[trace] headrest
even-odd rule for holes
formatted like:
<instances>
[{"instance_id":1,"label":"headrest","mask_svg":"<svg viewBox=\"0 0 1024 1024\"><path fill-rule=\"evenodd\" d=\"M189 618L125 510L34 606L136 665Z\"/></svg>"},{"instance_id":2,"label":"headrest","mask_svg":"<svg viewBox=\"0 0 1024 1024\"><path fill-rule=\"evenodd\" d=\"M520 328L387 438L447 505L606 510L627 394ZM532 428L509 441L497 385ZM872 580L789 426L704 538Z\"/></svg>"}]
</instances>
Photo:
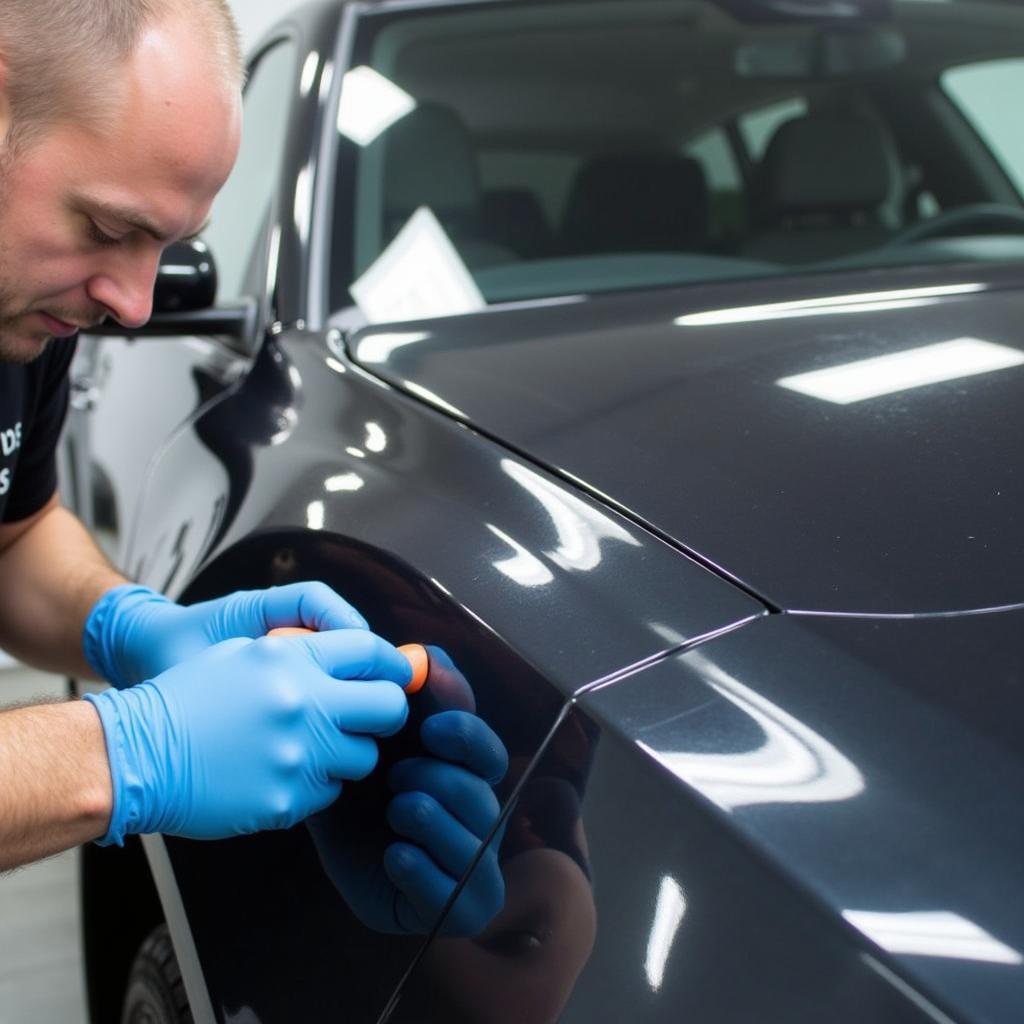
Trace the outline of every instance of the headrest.
<instances>
[{"instance_id":1,"label":"headrest","mask_svg":"<svg viewBox=\"0 0 1024 1024\"><path fill-rule=\"evenodd\" d=\"M788 121L777 129L764 155L759 172L761 199L767 211L774 214L794 213L876 211L899 190L900 166L894 142L881 123L851 113L809 115Z\"/></svg>"},{"instance_id":2,"label":"headrest","mask_svg":"<svg viewBox=\"0 0 1024 1024\"><path fill-rule=\"evenodd\" d=\"M479 220L480 184L476 157L467 129L459 117L449 108L424 103L392 126L384 136L384 191L383 204L386 226L394 233L420 205L429 207L446 226L466 226Z\"/></svg>"},{"instance_id":3,"label":"headrest","mask_svg":"<svg viewBox=\"0 0 1024 1024\"><path fill-rule=\"evenodd\" d=\"M483 230L486 237L505 246L524 258L535 258L543 254L548 254L552 244L551 232L542 205L534 192L527 188L504 188L485 191L482 197Z\"/></svg>"},{"instance_id":4,"label":"headrest","mask_svg":"<svg viewBox=\"0 0 1024 1024\"><path fill-rule=\"evenodd\" d=\"M595 158L581 168L573 185L563 222L564 241L571 250L586 252L614 252L683 250L701 245L707 236L709 209L707 185L701 165L692 158L655 154Z\"/></svg>"}]
</instances>

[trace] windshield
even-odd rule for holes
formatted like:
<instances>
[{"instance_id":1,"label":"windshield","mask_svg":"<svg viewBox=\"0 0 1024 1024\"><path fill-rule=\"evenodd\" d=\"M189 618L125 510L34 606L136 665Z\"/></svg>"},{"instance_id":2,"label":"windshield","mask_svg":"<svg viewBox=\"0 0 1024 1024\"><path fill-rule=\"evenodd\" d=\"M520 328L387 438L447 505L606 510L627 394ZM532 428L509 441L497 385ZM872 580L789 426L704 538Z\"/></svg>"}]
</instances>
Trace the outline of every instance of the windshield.
<instances>
[{"instance_id":1,"label":"windshield","mask_svg":"<svg viewBox=\"0 0 1024 1024\"><path fill-rule=\"evenodd\" d=\"M793 4L739 0L570 0L558 2L427 5L363 15L337 113L340 142L331 279L334 310L356 306L370 323L458 313L494 303L718 280L927 263L1024 260L1024 156L1018 98L1024 94L1024 11L1018 3L959 0L860 1L871 15L794 20L782 16ZM830 6L849 14L855 3Z\"/></svg>"}]
</instances>

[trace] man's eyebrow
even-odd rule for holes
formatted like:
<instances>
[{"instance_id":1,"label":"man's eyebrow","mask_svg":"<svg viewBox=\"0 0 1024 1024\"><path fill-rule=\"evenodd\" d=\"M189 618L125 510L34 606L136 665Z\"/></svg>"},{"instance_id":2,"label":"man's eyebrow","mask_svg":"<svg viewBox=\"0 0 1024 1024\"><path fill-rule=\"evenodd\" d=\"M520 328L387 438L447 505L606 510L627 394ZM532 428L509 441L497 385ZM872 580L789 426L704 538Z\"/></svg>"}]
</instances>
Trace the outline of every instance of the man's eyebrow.
<instances>
[{"instance_id":1,"label":"man's eyebrow","mask_svg":"<svg viewBox=\"0 0 1024 1024\"><path fill-rule=\"evenodd\" d=\"M87 198L86 202L93 210L102 215L129 225L149 235L157 241L163 244L171 242L174 236L164 232L146 216L130 208L95 199ZM181 240L189 242L194 240L208 228L211 219L207 218L199 229Z\"/></svg>"}]
</instances>

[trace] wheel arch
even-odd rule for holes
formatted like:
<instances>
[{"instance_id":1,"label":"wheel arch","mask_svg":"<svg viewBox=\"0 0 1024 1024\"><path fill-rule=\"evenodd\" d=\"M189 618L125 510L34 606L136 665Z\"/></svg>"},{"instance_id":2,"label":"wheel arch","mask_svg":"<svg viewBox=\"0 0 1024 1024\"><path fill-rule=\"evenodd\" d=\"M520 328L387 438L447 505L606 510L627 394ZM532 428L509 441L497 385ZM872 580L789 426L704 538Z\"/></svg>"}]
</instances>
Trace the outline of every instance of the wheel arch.
<instances>
[{"instance_id":1,"label":"wheel arch","mask_svg":"<svg viewBox=\"0 0 1024 1024\"><path fill-rule=\"evenodd\" d=\"M486 671L490 677L514 679L517 684L540 683L540 675L526 663L486 624L450 597L441 586L395 556L351 537L297 528L257 530L222 551L201 568L177 598L184 604L193 604L242 589L260 589L306 580L320 580L333 587L365 615L373 629L393 642L426 642L446 648L471 679ZM219 955L219 946L231 929L232 901L231 856L217 855L206 844L148 836L136 848L146 878L137 884L159 896L158 909L168 926L196 1023L223 1019L215 1007L233 1004L254 978L274 979L279 966L271 949L250 949L243 976L231 959ZM249 843L242 852L250 867L254 859L277 856L281 848ZM306 881L291 878L289 896L298 907L306 904ZM192 913L191 899L207 900L223 894L223 906ZM118 976L125 978L135 949L146 933L139 927ZM221 918L216 928L207 928L211 909ZM547 729L539 727L529 743L538 745ZM274 886L272 870L264 873L265 885ZM100 1015L95 1020L117 1019Z\"/></svg>"}]
</instances>

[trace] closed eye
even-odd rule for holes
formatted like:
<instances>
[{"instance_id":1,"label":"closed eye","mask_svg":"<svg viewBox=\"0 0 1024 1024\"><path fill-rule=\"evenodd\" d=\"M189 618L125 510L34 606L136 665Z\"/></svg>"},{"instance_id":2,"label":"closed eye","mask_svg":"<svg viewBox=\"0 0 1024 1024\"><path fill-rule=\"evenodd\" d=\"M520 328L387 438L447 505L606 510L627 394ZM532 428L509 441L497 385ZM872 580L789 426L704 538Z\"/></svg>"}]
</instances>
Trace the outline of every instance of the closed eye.
<instances>
[{"instance_id":1,"label":"closed eye","mask_svg":"<svg viewBox=\"0 0 1024 1024\"><path fill-rule=\"evenodd\" d=\"M112 237L101 230L95 222L90 219L87 222L87 232L91 241L100 246L108 247L118 244L119 239Z\"/></svg>"}]
</instances>

